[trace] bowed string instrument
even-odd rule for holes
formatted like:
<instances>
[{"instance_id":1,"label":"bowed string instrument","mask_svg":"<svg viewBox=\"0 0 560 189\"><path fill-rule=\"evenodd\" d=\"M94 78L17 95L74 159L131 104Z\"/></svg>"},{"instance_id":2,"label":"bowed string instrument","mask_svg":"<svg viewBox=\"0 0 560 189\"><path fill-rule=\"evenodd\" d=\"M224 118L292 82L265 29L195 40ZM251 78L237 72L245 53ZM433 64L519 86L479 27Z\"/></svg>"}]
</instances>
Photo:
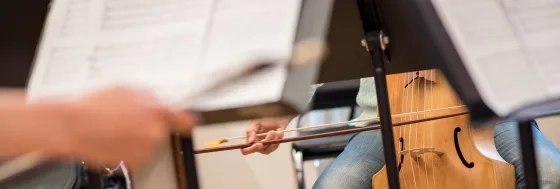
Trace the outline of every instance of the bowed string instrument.
<instances>
[{"instance_id":1,"label":"bowed string instrument","mask_svg":"<svg viewBox=\"0 0 560 189\"><path fill-rule=\"evenodd\" d=\"M468 111L454 92L443 75L437 70L426 70L414 72L388 75L387 82L396 151L401 188L406 189L454 188L461 189L479 188L502 189L515 189L515 168L500 157L494 143L494 127L470 127ZM281 139L262 142L264 145L298 141L381 129L380 124L330 132ZM223 146L221 145L236 139L244 139L245 135L239 137L219 139L205 143L204 148L194 152L198 154L245 148L252 144L242 144ZM282 132L290 132L346 125L352 123L377 121L378 117L365 119L285 130ZM380 171L371 176L373 189L388 189L385 166ZM257 137L264 137L267 133L261 133Z\"/></svg>"}]
</instances>

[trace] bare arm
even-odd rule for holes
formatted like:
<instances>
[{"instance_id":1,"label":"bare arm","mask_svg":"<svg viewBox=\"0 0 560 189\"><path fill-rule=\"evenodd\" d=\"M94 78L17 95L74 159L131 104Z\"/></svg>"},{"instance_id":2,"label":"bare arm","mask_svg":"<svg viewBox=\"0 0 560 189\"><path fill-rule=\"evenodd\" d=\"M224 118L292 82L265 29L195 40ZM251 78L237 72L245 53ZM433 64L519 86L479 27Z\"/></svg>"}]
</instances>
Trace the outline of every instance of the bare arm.
<instances>
[{"instance_id":1,"label":"bare arm","mask_svg":"<svg viewBox=\"0 0 560 189\"><path fill-rule=\"evenodd\" d=\"M58 153L62 156L69 148L69 143L63 127L64 123L62 115L65 109L62 104L57 105L53 104L25 104L25 91L16 89L0 89L0 159L8 157L12 157L33 151L41 151L49 153Z\"/></svg>"},{"instance_id":2,"label":"bare arm","mask_svg":"<svg viewBox=\"0 0 560 189\"><path fill-rule=\"evenodd\" d=\"M80 98L62 102L58 100L31 104L26 103L24 91L0 90L0 158L4 159L32 152L38 152L46 158L60 159L75 158L83 160L94 165L116 165L122 161L127 162L128 167L133 169L151 158L153 153L161 143L167 141L170 132L181 132L189 136L191 128L198 122L196 116L185 111L176 111L164 106L149 92L141 90L135 90L120 86L115 86L85 95Z\"/></svg>"}]
</instances>

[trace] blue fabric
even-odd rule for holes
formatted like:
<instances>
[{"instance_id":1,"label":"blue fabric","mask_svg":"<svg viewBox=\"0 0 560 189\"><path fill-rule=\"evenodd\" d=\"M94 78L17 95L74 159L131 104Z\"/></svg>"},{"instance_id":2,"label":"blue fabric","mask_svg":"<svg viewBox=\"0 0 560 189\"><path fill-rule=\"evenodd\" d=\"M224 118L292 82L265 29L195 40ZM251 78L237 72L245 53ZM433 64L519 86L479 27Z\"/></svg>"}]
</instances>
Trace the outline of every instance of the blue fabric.
<instances>
[{"instance_id":1,"label":"blue fabric","mask_svg":"<svg viewBox=\"0 0 560 189\"><path fill-rule=\"evenodd\" d=\"M345 149L325 170L319 177L313 186L313 189L372 189L372 176L380 170L384 165L384 157L380 130L359 133L352 138ZM556 189L560 188L560 152L540 131L536 122L533 121L533 127L537 161L540 177L541 188L546 189ZM524 179L521 154L518 131L516 121L500 122L495 129L495 142L499 153L505 160L515 166L517 179L517 188L520 189L524 188Z\"/></svg>"}]
</instances>

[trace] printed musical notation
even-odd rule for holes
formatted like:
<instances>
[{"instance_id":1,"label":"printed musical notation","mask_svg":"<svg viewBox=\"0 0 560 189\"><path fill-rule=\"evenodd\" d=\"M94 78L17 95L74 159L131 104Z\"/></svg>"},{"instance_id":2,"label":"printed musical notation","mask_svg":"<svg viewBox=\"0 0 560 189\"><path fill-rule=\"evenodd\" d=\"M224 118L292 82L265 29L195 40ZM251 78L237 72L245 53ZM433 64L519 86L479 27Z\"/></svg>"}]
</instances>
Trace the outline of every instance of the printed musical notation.
<instances>
[{"instance_id":1,"label":"printed musical notation","mask_svg":"<svg viewBox=\"0 0 560 189\"><path fill-rule=\"evenodd\" d=\"M143 41L133 41L116 44L106 44L96 45L93 49L88 61L90 62L88 79L95 79L104 75L109 76L118 72L123 73L148 70L151 72L166 71L172 68L181 69L187 69L192 66L190 61L185 61L185 57L190 57L193 59L199 55L190 49L196 48L196 44L189 45L189 40L188 36L176 35L178 36L167 36L160 38Z\"/></svg>"},{"instance_id":2,"label":"printed musical notation","mask_svg":"<svg viewBox=\"0 0 560 189\"><path fill-rule=\"evenodd\" d=\"M59 32L60 37L63 37L82 34L87 31L88 28L87 25L89 17L90 6L91 0L74 0L67 2L67 7L65 11L65 16L64 14L63 19L60 34Z\"/></svg>"},{"instance_id":3,"label":"printed musical notation","mask_svg":"<svg viewBox=\"0 0 560 189\"><path fill-rule=\"evenodd\" d=\"M527 55L540 73L539 75L545 84L543 87L546 92L543 92L552 97L560 94L560 83L556 82L560 79L560 64L557 63L560 59L560 29L560 0L552 0L542 1L536 1L532 3L514 2L506 2L505 4L517 30L520 33L519 38L526 47Z\"/></svg>"},{"instance_id":4,"label":"printed musical notation","mask_svg":"<svg viewBox=\"0 0 560 189\"><path fill-rule=\"evenodd\" d=\"M44 78L42 81L43 84L46 85L54 84L63 85L75 78L77 74L80 74L82 67L80 64L76 64L76 61L80 61L73 55L78 53L79 50L74 48L66 48L60 47L62 48L56 48L52 49L51 55L49 61L50 63L45 72Z\"/></svg>"},{"instance_id":5,"label":"printed musical notation","mask_svg":"<svg viewBox=\"0 0 560 189\"><path fill-rule=\"evenodd\" d=\"M198 19L203 19L207 17L211 1L195 0L185 1L187 0L161 0L157 1L149 0L107 0L105 2L102 21L102 30L109 30L128 29L136 27L148 27L158 25L173 23L181 23L186 24L189 20Z\"/></svg>"},{"instance_id":6,"label":"printed musical notation","mask_svg":"<svg viewBox=\"0 0 560 189\"><path fill-rule=\"evenodd\" d=\"M301 0L135 0L59 0L53 1L38 54L30 81L30 96L40 96L47 93L70 92L78 92L116 82L125 82L155 88L161 93L162 101L188 94L192 85L204 85L205 81L213 78L208 76L215 69L222 69L263 52L270 55L281 56L289 55L295 35ZM275 87L268 82L264 87ZM264 89L254 89L261 91L273 91ZM279 72L277 77L285 77ZM280 84L281 79L274 79ZM259 99L254 97L249 100Z\"/></svg>"},{"instance_id":7,"label":"printed musical notation","mask_svg":"<svg viewBox=\"0 0 560 189\"><path fill-rule=\"evenodd\" d=\"M520 31L527 34L536 33L552 30L560 30L560 1L551 1L550 3L532 4L505 3L505 6L509 8L509 12L513 19L518 21Z\"/></svg>"},{"instance_id":8,"label":"printed musical notation","mask_svg":"<svg viewBox=\"0 0 560 189\"><path fill-rule=\"evenodd\" d=\"M558 63L560 46L560 0L507 0L485 1L478 0L468 1L458 1L432 0L457 48L479 91L488 105L501 116L505 116L524 106L551 98L560 98L560 85L556 80L560 78L560 67ZM477 11L481 14L471 14Z\"/></svg>"}]
</instances>

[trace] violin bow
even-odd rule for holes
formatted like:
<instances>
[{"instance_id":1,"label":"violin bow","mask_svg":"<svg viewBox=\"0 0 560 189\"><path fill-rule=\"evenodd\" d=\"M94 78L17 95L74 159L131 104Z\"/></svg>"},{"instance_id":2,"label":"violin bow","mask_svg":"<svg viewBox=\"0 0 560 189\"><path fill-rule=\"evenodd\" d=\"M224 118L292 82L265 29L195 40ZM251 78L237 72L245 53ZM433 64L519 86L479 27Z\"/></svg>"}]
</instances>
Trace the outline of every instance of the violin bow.
<instances>
[{"instance_id":1,"label":"violin bow","mask_svg":"<svg viewBox=\"0 0 560 189\"><path fill-rule=\"evenodd\" d=\"M261 142L264 145L275 144L298 141L319 138L342 135L367 131L380 129L380 125L378 124L373 125L341 130L308 135L296 137L287 138L276 140ZM253 143L224 146L220 147L221 144L237 139L243 139L247 136L238 136L238 137L218 139L219 140L213 140L205 143L203 149L197 150L196 149L195 154L200 154L212 152L227 151L227 150L240 149L250 147ZM380 117L373 117L375 118L362 119L358 120L334 123L291 129L280 131L284 133L286 132L302 131L320 128L325 128L345 125L353 123L367 122L374 121L378 121ZM393 127L418 123L447 118L469 114L468 110L460 112L441 116L436 116L420 119L409 121L400 122L393 124ZM394 115L391 117L398 117L407 116L415 114L439 111L451 109L456 109L466 107L463 105L457 106L421 111ZM266 136L266 133L257 134L257 137L262 137Z\"/></svg>"}]
</instances>

